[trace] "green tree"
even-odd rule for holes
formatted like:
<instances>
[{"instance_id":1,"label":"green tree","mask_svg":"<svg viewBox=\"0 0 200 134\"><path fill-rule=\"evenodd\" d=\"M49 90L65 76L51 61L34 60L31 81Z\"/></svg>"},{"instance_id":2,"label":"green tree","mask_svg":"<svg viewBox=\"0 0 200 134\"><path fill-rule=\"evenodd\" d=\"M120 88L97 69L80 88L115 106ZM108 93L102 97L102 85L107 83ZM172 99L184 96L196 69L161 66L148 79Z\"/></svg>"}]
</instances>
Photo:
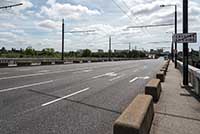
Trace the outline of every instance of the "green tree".
<instances>
[{"instance_id":1,"label":"green tree","mask_svg":"<svg viewBox=\"0 0 200 134\"><path fill-rule=\"evenodd\" d=\"M26 55L31 56L35 56L35 54L36 54L34 49L30 46L29 47L28 46L24 52Z\"/></svg>"},{"instance_id":2,"label":"green tree","mask_svg":"<svg viewBox=\"0 0 200 134\"><path fill-rule=\"evenodd\" d=\"M42 50L42 54L46 56L54 56L55 52L56 51L52 48L46 48Z\"/></svg>"},{"instance_id":3,"label":"green tree","mask_svg":"<svg viewBox=\"0 0 200 134\"><path fill-rule=\"evenodd\" d=\"M6 53L7 51L5 47L2 47L0 50L2 53Z\"/></svg>"},{"instance_id":4,"label":"green tree","mask_svg":"<svg viewBox=\"0 0 200 134\"><path fill-rule=\"evenodd\" d=\"M85 49L84 51L83 49L82 57L90 57L92 53L91 50L87 49Z\"/></svg>"}]
</instances>

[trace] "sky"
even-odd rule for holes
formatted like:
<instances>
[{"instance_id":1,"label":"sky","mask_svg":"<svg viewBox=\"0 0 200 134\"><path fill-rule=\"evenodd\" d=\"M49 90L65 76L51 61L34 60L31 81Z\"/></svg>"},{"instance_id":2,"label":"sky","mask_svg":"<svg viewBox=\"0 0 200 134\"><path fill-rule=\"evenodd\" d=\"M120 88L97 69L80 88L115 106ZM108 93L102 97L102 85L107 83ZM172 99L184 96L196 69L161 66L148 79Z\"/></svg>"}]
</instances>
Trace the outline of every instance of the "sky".
<instances>
[{"instance_id":1,"label":"sky","mask_svg":"<svg viewBox=\"0 0 200 134\"><path fill-rule=\"evenodd\" d=\"M160 24L173 24L174 20L174 7L167 7L161 8L160 5L165 4L176 4L178 7L178 33L182 33L182 0L105 0L0 0L0 6L10 5L22 2L22 6L6 9L0 9L0 47L5 47L8 49L15 48L17 49L31 47L37 50L41 50L45 48L53 48L57 51L61 51L61 33L62 19L65 19L65 51L74 51L80 49L90 49L95 52L99 49L108 50L109 35L112 39L112 50L117 49L119 50L128 49L130 42L132 49L142 50L142 49L146 50L163 48L167 51L170 50L172 34L174 31L174 26L150 28L146 28L132 29L127 27L136 26ZM189 0L189 32L196 32L198 35L198 42L196 43L189 44L189 47L199 51L200 34L199 36L200 26L200 4L200 0ZM70 31L87 31L90 30L94 30L94 32L76 33L70 33ZM180 52L182 49L182 43L177 45Z\"/></svg>"}]
</instances>

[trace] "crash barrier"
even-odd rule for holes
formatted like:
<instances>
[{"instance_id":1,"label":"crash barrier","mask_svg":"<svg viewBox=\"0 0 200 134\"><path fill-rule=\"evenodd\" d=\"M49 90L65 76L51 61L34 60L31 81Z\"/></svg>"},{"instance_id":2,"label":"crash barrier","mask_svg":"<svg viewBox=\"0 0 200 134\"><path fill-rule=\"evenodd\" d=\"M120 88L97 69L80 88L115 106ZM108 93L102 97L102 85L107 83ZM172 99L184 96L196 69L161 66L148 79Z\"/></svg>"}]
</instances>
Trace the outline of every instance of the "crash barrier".
<instances>
[{"instance_id":1,"label":"crash barrier","mask_svg":"<svg viewBox=\"0 0 200 134\"><path fill-rule=\"evenodd\" d=\"M113 129L114 134L148 134L150 130L152 123L154 115L154 111L153 104L152 96L148 95L137 95L135 99L133 101L125 110L115 122L114 125Z\"/></svg>"},{"instance_id":2,"label":"crash barrier","mask_svg":"<svg viewBox=\"0 0 200 134\"><path fill-rule=\"evenodd\" d=\"M166 61L165 63L160 70L161 71L163 71L165 76L166 74L167 73L170 60Z\"/></svg>"},{"instance_id":3,"label":"crash barrier","mask_svg":"<svg viewBox=\"0 0 200 134\"><path fill-rule=\"evenodd\" d=\"M165 75L164 71L160 71L156 74L156 78L159 79L160 79L161 82L164 82L165 80Z\"/></svg>"},{"instance_id":4,"label":"crash barrier","mask_svg":"<svg viewBox=\"0 0 200 134\"><path fill-rule=\"evenodd\" d=\"M0 63L0 67L8 67L8 63Z\"/></svg>"},{"instance_id":5,"label":"crash barrier","mask_svg":"<svg viewBox=\"0 0 200 134\"><path fill-rule=\"evenodd\" d=\"M191 87L192 85L192 89L191 90L196 94L200 96L200 69L197 68L190 65L188 67L189 72L188 73L188 80ZM183 63L181 61L177 61L177 69L179 69L179 70L183 75Z\"/></svg>"},{"instance_id":6,"label":"crash barrier","mask_svg":"<svg viewBox=\"0 0 200 134\"><path fill-rule=\"evenodd\" d=\"M78 60L73 60L73 63L82 63L82 61Z\"/></svg>"},{"instance_id":7,"label":"crash barrier","mask_svg":"<svg viewBox=\"0 0 200 134\"><path fill-rule=\"evenodd\" d=\"M50 61L43 61L42 60L41 65L51 65L53 63Z\"/></svg>"},{"instance_id":8,"label":"crash barrier","mask_svg":"<svg viewBox=\"0 0 200 134\"><path fill-rule=\"evenodd\" d=\"M59 61L61 59L57 58L0 58L0 63L16 64L18 62L25 62L40 63L43 61L48 61L54 63L55 61ZM66 58L65 57L64 62L69 62L75 60L81 61L85 60L88 61L92 61L92 60L100 62L104 61L108 61L108 58ZM146 58L112 58L113 61L117 61L132 60L144 60L149 58L144 57Z\"/></svg>"},{"instance_id":9,"label":"crash barrier","mask_svg":"<svg viewBox=\"0 0 200 134\"><path fill-rule=\"evenodd\" d=\"M161 82L160 79L151 79L145 87L145 94L150 95L153 97L153 101L156 102L159 100L162 88L161 86Z\"/></svg>"},{"instance_id":10,"label":"crash barrier","mask_svg":"<svg viewBox=\"0 0 200 134\"><path fill-rule=\"evenodd\" d=\"M86 60L82 60L82 63L88 63L90 61Z\"/></svg>"},{"instance_id":11,"label":"crash barrier","mask_svg":"<svg viewBox=\"0 0 200 134\"><path fill-rule=\"evenodd\" d=\"M55 64L64 64L64 61L55 61Z\"/></svg>"},{"instance_id":12,"label":"crash barrier","mask_svg":"<svg viewBox=\"0 0 200 134\"><path fill-rule=\"evenodd\" d=\"M167 69L163 67L159 70L164 72L164 75L166 75L167 71Z\"/></svg>"},{"instance_id":13,"label":"crash barrier","mask_svg":"<svg viewBox=\"0 0 200 134\"><path fill-rule=\"evenodd\" d=\"M17 62L17 64L16 62L17 66L31 66L32 62Z\"/></svg>"}]
</instances>

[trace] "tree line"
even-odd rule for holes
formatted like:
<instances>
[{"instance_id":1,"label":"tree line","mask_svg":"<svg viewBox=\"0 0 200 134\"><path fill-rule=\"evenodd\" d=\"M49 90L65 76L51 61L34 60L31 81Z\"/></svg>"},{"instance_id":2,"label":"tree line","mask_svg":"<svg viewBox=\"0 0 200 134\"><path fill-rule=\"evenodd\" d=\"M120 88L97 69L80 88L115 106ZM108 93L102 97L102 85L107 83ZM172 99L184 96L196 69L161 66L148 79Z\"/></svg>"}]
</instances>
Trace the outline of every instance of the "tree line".
<instances>
[{"instance_id":1,"label":"tree line","mask_svg":"<svg viewBox=\"0 0 200 134\"><path fill-rule=\"evenodd\" d=\"M0 50L0 57L5 58L45 58L60 58L61 56L61 52L56 51L52 48L47 48L40 50L36 50L31 47L27 47L26 49L22 49L22 48L18 50L14 48L13 48L10 50L8 50L4 47L3 46ZM93 52L89 49L84 49L80 51L74 51L66 52L64 53L64 57L92 57L101 58L108 57L108 52L102 52L104 51L98 52ZM131 51L123 50L125 51L121 50L123 51L115 51L111 53L112 58L113 57L120 58L132 58L145 57L146 55L144 51L130 50Z\"/></svg>"}]
</instances>

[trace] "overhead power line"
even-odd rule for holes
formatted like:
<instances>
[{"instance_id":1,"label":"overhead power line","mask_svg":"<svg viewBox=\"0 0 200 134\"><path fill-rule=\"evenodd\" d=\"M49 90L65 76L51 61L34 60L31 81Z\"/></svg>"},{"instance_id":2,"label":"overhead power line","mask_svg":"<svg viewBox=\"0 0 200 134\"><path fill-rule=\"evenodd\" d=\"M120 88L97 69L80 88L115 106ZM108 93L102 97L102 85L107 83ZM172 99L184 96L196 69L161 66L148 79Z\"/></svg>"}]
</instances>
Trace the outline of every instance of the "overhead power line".
<instances>
[{"instance_id":1,"label":"overhead power line","mask_svg":"<svg viewBox=\"0 0 200 134\"><path fill-rule=\"evenodd\" d=\"M5 6L0 7L0 9L5 9L14 7L23 5L23 3L18 3L20 4L16 4Z\"/></svg>"},{"instance_id":2,"label":"overhead power line","mask_svg":"<svg viewBox=\"0 0 200 134\"><path fill-rule=\"evenodd\" d=\"M136 19L136 22L138 19L139 23L143 24L142 23L142 21L136 16L134 16L133 12L132 14L132 10L124 0L121 0L127 8L132 16ZM148 35L150 35L151 37L151 35L147 29L145 27L144 31L148 33Z\"/></svg>"},{"instance_id":3,"label":"overhead power line","mask_svg":"<svg viewBox=\"0 0 200 134\"><path fill-rule=\"evenodd\" d=\"M120 5L114 0L111 1L125 14L132 22L132 19L127 13L124 9L122 9Z\"/></svg>"},{"instance_id":4,"label":"overhead power line","mask_svg":"<svg viewBox=\"0 0 200 134\"><path fill-rule=\"evenodd\" d=\"M173 24L159 24L155 25L150 25L136 26L131 26L127 27L127 29L136 28L142 28L147 27L145 28L150 27L165 27L175 25Z\"/></svg>"},{"instance_id":5,"label":"overhead power line","mask_svg":"<svg viewBox=\"0 0 200 134\"><path fill-rule=\"evenodd\" d=\"M65 33L92 33L97 31L95 30L88 30L84 31L65 31Z\"/></svg>"},{"instance_id":6,"label":"overhead power line","mask_svg":"<svg viewBox=\"0 0 200 134\"><path fill-rule=\"evenodd\" d=\"M133 20L132 16L129 16L125 10L121 8L121 6L114 0L111 1L123 12L121 13L124 13L131 21L132 22L137 25L138 24L134 22L135 20ZM127 7L129 11L130 9L126 3L124 2L126 7ZM145 30L141 29L142 32L147 32ZM136 19L137 21L138 20L137 17L135 17ZM131 14L132 14L132 13L131 12Z\"/></svg>"},{"instance_id":7,"label":"overhead power line","mask_svg":"<svg viewBox=\"0 0 200 134\"><path fill-rule=\"evenodd\" d=\"M161 43L171 43L171 41L161 41L159 42L147 42L150 43L158 44Z\"/></svg>"}]
</instances>

